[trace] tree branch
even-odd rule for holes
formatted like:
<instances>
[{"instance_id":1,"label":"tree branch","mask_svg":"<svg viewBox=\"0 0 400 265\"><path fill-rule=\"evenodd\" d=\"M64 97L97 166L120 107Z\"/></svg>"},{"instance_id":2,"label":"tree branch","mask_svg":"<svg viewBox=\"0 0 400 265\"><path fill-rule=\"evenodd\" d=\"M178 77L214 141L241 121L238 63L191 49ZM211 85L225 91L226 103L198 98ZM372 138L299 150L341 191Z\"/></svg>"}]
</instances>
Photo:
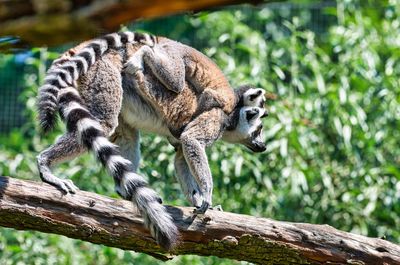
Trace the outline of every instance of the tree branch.
<instances>
[{"instance_id":1,"label":"tree branch","mask_svg":"<svg viewBox=\"0 0 400 265\"><path fill-rule=\"evenodd\" d=\"M400 264L400 246L381 239L371 238L340 231L327 225L281 222L269 219L209 210L205 215L192 215L193 208L185 207L167 207L181 232L181 242L172 255L194 254L207 256L211 255L263 264ZM160 249L144 227L142 219L131 202L114 199L88 192L80 191L73 195L64 195L52 186L43 183L0 177L0 226L9 227L22 230L34 230L62 235L98 244L146 253L160 259L172 258Z\"/></svg>"},{"instance_id":2,"label":"tree branch","mask_svg":"<svg viewBox=\"0 0 400 265\"><path fill-rule=\"evenodd\" d=\"M160 0L123 0L125 1L115 0L100 1L98 0L61 0L57 1L51 0L16 0L12 1L0 1L0 36L17 36L21 38L23 43L38 46L52 46L74 41L80 41L92 38L102 33L117 31L121 25L139 18L148 18L164 16L187 11L197 11L219 6L236 4L241 3L250 3L254 4L262 2L259 0L172 0L168 1ZM13 48L17 45L12 43Z\"/></svg>"}]
</instances>

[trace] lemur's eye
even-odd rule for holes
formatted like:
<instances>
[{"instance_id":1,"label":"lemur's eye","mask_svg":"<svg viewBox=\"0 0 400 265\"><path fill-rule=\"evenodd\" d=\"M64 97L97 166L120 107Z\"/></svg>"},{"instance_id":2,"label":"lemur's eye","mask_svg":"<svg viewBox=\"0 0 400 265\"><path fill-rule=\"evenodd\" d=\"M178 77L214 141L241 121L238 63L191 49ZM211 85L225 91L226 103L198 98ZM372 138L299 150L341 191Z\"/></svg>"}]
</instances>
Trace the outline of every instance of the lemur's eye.
<instances>
[{"instance_id":1,"label":"lemur's eye","mask_svg":"<svg viewBox=\"0 0 400 265\"><path fill-rule=\"evenodd\" d=\"M261 90L257 90L256 93L255 93L249 97L250 101L252 101L258 97L262 94L262 91Z\"/></svg>"},{"instance_id":2,"label":"lemur's eye","mask_svg":"<svg viewBox=\"0 0 400 265\"><path fill-rule=\"evenodd\" d=\"M246 117L247 121L249 121L253 119L259 112L259 110L255 108L252 109L247 111L246 112Z\"/></svg>"}]
</instances>

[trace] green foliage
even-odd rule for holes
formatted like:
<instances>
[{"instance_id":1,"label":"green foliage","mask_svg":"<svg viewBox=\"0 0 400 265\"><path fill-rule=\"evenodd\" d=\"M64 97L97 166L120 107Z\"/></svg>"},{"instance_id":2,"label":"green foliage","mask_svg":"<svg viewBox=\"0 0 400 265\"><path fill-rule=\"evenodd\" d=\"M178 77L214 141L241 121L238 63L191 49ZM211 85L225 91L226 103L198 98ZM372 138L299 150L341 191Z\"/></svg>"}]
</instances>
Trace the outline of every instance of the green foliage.
<instances>
[{"instance_id":1,"label":"green foliage","mask_svg":"<svg viewBox=\"0 0 400 265\"><path fill-rule=\"evenodd\" d=\"M269 102L270 116L265 122L265 137L269 148L264 154L253 154L242 147L220 143L209 149L210 163L215 182L214 203L222 205L228 211L297 222L326 223L343 230L400 242L400 105L399 66L400 6L396 1L338 1L337 5L317 9L304 5L295 8L279 5L254 9L244 7L190 16L179 16L151 22L143 22L135 27L178 39L202 50L216 61L228 76L233 86L248 83L263 87L277 96L277 100ZM121 264L135 262L151 265L157 261L145 255L95 245L59 236L0 229L0 264ZM27 106L29 122L22 128L0 138L0 175L31 179L38 179L35 156L54 140L60 129L45 139L40 137L34 125L34 102L38 86L43 78L47 61L57 55L42 49L36 49L27 63L29 69L24 76L26 87L23 97ZM164 139L156 136L143 136L143 159L140 170L168 204L187 205L174 178L173 150ZM55 172L58 176L71 178L81 189L114 196L112 179L95 164L93 157L86 155L57 168ZM170 262L180 264L232 264L231 260L185 256ZM318 27L313 23L317 20L324 22Z\"/></svg>"}]
</instances>

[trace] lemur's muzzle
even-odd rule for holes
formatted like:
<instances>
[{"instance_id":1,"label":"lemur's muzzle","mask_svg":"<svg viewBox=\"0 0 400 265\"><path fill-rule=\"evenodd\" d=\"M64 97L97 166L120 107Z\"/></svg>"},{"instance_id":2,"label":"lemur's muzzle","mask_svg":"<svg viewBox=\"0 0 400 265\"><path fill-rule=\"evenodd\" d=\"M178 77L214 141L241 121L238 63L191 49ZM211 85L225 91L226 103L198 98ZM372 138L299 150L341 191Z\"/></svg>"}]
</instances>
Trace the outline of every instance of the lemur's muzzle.
<instances>
[{"instance_id":1,"label":"lemur's muzzle","mask_svg":"<svg viewBox=\"0 0 400 265\"><path fill-rule=\"evenodd\" d=\"M256 152L264 152L266 149L266 145L262 142L257 141L253 141L251 144L247 145L246 145L251 151Z\"/></svg>"}]
</instances>

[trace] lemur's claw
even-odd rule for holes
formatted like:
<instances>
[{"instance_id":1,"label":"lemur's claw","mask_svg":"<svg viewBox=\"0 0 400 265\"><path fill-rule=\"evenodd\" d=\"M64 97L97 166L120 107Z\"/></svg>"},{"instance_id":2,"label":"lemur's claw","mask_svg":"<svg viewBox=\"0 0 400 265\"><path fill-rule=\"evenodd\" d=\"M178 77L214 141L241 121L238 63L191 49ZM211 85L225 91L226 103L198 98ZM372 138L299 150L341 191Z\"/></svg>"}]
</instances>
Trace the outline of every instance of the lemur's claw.
<instances>
[{"instance_id":1,"label":"lemur's claw","mask_svg":"<svg viewBox=\"0 0 400 265\"><path fill-rule=\"evenodd\" d=\"M67 179L63 181L64 183L67 187L69 191L69 193L75 194L77 190L78 190L80 189L76 186L75 185L71 180Z\"/></svg>"},{"instance_id":2,"label":"lemur's claw","mask_svg":"<svg viewBox=\"0 0 400 265\"><path fill-rule=\"evenodd\" d=\"M195 209L194 212L196 214L204 214L210 207L210 203L206 201L203 201L201 206L200 207Z\"/></svg>"},{"instance_id":3,"label":"lemur's claw","mask_svg":"<svg viewBox=\"0 0 400 265\"><path fill-rule=\"evenodd\" d=\"M73 182L71 180L67 179L58 179L57 181L53 181L52 185L60 190L65 194L72 193L70 194L75 194L78 189L79 191L79 188L75 186Z\"/></svg>"}]
</instances>

